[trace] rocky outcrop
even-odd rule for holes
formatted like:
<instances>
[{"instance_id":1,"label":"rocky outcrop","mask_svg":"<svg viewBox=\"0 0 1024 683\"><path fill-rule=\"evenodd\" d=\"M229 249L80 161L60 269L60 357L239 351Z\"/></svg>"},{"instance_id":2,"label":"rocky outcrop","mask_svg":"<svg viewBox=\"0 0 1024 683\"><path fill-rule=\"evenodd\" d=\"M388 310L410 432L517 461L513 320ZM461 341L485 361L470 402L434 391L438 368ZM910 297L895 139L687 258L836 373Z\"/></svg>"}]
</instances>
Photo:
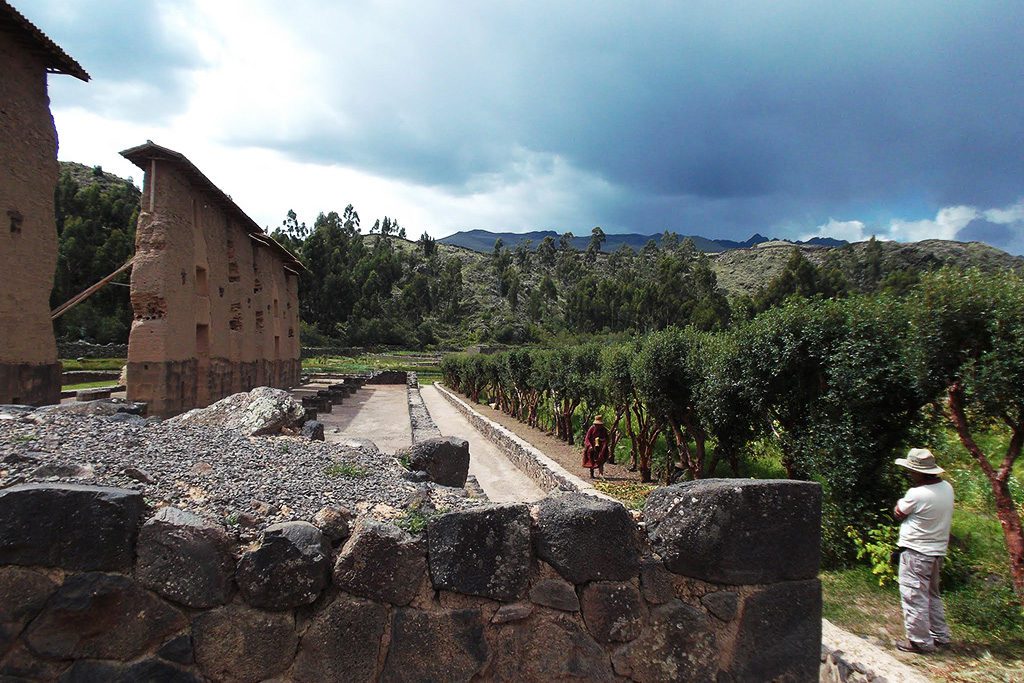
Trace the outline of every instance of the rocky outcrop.
<instances>
[{"instance_id":1,"label":"rocky outcrop","mask_svg":"<svg viewBox=\"0 0 1024 683\"><path fill-rule=\"evenodd\" d=\"M398 451L395 456L401 461L406 461L410 470L426 472L428 480L444 486L461 487L465 485L469 468L470 454L468 441L459 437L450 436L426 439Z\"/></svg>"},{"instance_id":2,"label":"rocky outcrop","mask_svg":"<svg viewBox=\"0 0 1024 683\"><path fill-rule=\"evenodd\" d=\"M183 414L169 419L167 423L179 425L201 425L214 426L241 432L247 435L262 435L279 433L283 428L301 426L306 410L286 391L269 387L257 387L250 391L238 393L226 397L207 407L194 409Z\"/></svg>"}]
</instances>

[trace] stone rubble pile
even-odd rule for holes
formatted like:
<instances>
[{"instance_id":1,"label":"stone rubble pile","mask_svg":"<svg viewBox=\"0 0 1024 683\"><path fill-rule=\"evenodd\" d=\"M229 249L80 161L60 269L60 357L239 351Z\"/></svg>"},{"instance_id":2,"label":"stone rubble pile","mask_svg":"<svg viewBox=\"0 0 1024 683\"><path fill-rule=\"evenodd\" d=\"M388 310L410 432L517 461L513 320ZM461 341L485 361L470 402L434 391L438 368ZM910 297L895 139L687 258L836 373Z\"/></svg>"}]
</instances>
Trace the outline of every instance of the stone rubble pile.
<instances>
[{"instance_id":1,"label":"stone rubble pile","mask_svg":"<svg viewBox=\"0 0 1024 683\"><path fill-rule=\"evenodd\" d=\"M249 436L238 430L180 420L156 421L117 411L117 404L97 402L90 404L69 404L73 408L26 410L0 408L0 488L28 482L64 482L118 487L141 492L151 507L172 506L225 524L239 537L252 540L267 525L291 521L309 521L324 507L344 507L383 518L398 516L411 505L440 509L461 509L475 504L463 490L405 480L406 471L391 454L382 453L368 440L329 444L299 436Z\"/></svg>"}]
</instances>

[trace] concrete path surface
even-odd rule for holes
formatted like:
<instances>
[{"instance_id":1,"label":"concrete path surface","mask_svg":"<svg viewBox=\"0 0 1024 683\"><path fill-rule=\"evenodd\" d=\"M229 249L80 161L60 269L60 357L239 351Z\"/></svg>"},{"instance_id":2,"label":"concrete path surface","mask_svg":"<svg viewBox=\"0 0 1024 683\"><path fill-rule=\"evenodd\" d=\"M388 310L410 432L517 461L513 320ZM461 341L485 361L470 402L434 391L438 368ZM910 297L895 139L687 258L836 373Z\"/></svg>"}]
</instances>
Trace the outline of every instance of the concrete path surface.
<instances>
[{"instance_id":1,"label":"concrete path surface","mask_svg":"<svg viewBox=\"0 0 1024 683\"><path fill-rule=\"evenodd\" d=\"M407 387L403 385L367 385L345 398L342 404L333 406L331 413L320 413L317 419L323 423L325 428L325 442L336 442L351 438L364 438L373 441L381 451L391 453L412 443L412 434L407 401Z\"/></svg>"},{"instance_id":2,"label":"concrete path surface","mask_svg":"<svg viewBox=\"0 0 1024 683\"><path fill-rule=\"evenodd\" d=\"M444 436L459 436L470 441L470 474L474 475L488 497L492 502L531 502L544 497L546 493L519 469L481 433L476 429L430 385L421 388L421 395L433 420Z\"/></svg>"}]
</instances>

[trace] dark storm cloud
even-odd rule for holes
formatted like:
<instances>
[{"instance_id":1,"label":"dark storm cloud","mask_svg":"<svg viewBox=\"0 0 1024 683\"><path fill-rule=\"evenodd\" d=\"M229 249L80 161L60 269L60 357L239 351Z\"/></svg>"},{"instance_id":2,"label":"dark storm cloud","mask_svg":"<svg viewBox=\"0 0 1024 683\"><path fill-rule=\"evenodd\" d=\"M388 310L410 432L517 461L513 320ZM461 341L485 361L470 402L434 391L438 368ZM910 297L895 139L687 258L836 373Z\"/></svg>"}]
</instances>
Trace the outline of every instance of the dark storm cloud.
<instances>
[{"instance_id":1,"label":"dark storm cloud","mask_svg":"<svg viewBox=\"0 0 1024 683\"><path fill-rule=\"evenodd\" d=\"M644 5L547 3L496 8L485 2L453 13L423 6L331 13L328 20L304 26L332 57L336 79L323 85L324 96L344 124L294 132L269 143L296 156L354 164L373 172L461 191L477 173L503 174L515 150L564 157L577 168L627 190L632 200L613 209L622 228L703 223L735 235L785 221L816 220L863 205L920 203L937 207L959 202L984 206L1008 204L1021 195L1024 175L1024 52L1019 48L1024 2L935 3L930 1L895 3L649 3ZM346 39L331 45L326 35L344 22Z\"/></svg>"},{"instance_id":2,"label":"dark storm cloud","mask_svg":"<svg viewBox=\"0 0 1024 683\"><path fill-rule=\"evenodd\" d=\"M189 37L168 27L161 9L171 5L133 0L41 0L18 3L22 12L67 51L91 74L92 81L87 85L60 78L50 78L50 90L63 106L81 105L97 113L116 116L123 120L141 121L157 123L182 110L188 102L187 71L201 65Z\"/></svg>"}]
</instances>

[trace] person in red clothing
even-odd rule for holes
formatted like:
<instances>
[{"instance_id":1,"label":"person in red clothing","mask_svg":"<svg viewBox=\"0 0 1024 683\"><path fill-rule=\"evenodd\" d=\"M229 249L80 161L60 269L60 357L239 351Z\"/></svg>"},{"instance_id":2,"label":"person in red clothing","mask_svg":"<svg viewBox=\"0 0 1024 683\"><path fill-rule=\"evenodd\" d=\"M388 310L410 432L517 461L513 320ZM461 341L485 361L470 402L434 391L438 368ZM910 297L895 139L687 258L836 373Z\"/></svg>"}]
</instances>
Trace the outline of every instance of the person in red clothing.
<instances>
[{"instance_id":1,"label":"person in red clothing","mask_svg":"<svg viewBox=\"0 0 1024 683\"><path fill-rule=\"evenodd\" d=\"M590 478L594 478L594 469L596 468L603 479L603 466L609 456L609 433L603 423L602 415L596 415L592 425L588 430L584 438L583 467L590 469Z\"/></svg>"}]
</instances>

